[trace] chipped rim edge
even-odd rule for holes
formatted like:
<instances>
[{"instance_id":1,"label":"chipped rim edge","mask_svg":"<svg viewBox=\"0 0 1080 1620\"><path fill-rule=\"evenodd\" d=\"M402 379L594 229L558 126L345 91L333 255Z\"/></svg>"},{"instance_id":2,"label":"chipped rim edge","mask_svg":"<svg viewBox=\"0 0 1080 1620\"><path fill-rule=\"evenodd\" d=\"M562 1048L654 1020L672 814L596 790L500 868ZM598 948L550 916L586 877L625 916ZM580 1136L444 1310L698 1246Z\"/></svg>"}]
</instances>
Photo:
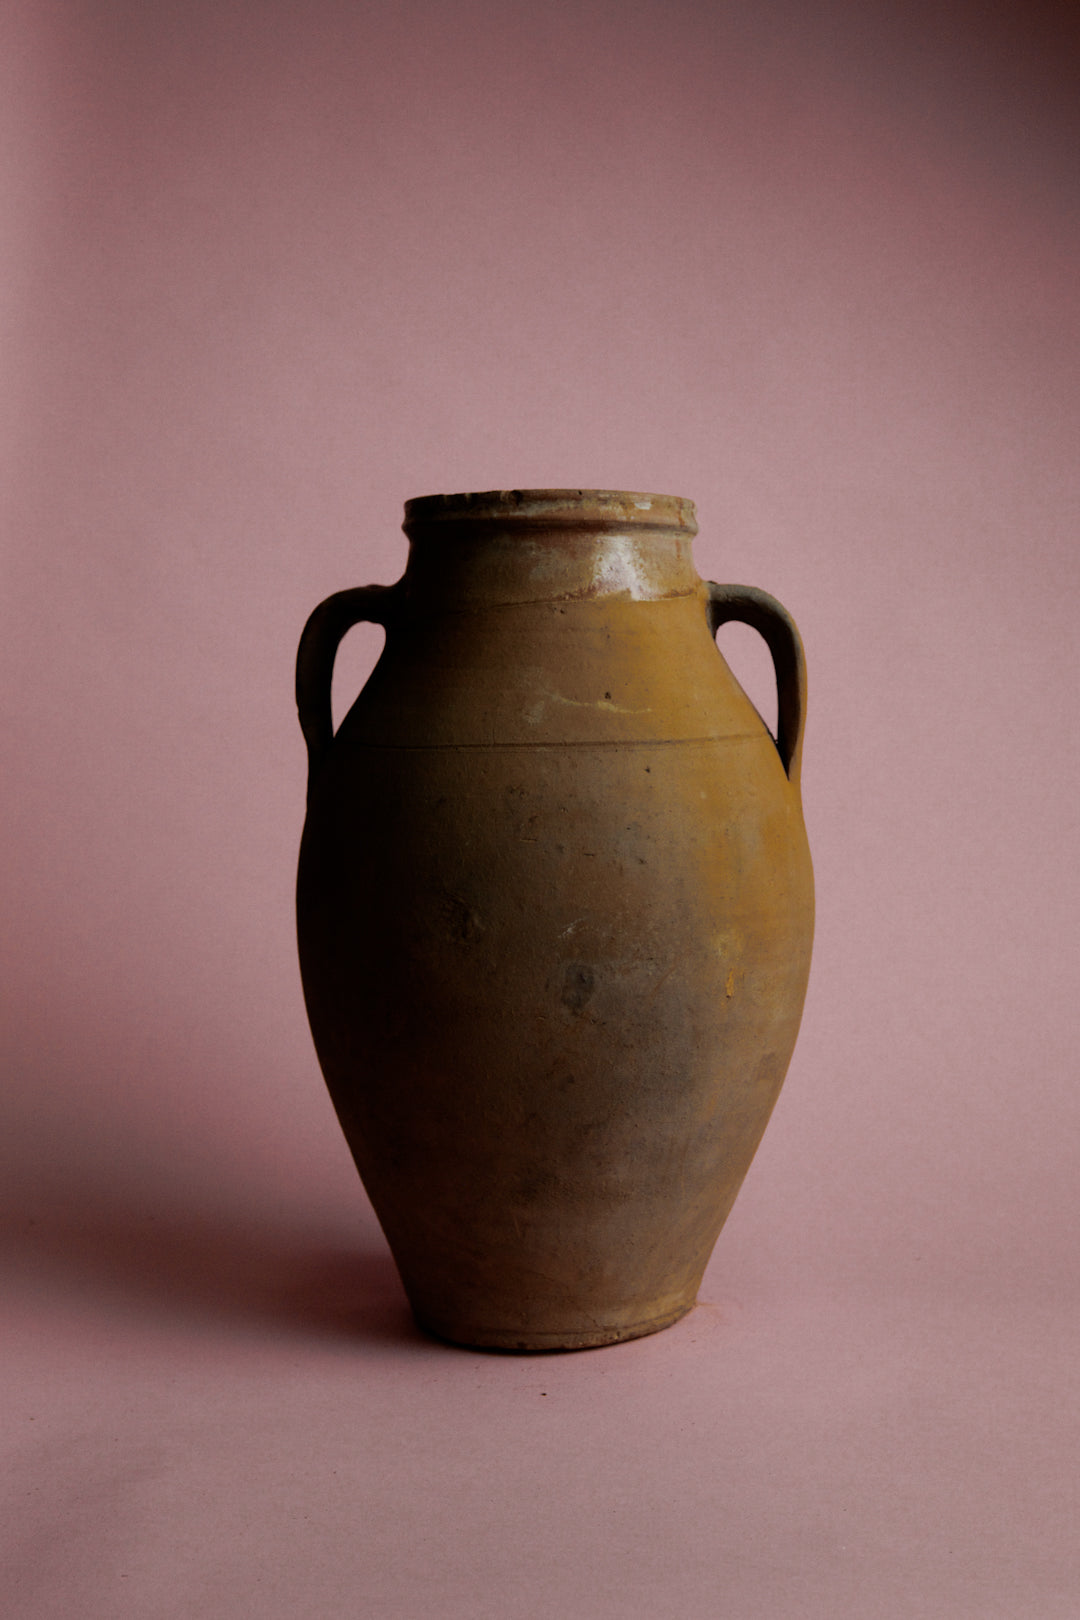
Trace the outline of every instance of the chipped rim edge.
<instances>
[{"instance_id":1,"label":"chipped rim edge","mask_svg":"<svg viewBox=\"0 0 1080 1620\"><path fill-rule=\"evenodd\" d=\"M688 498L639 492L589 489L520 489L422 496L406 501L403 528L406 535L433 526L493 523L532 527L597 527L634 525L652 530L672 530L692 536L698 532L695 505Z\"/></svg>"}]
</instances>

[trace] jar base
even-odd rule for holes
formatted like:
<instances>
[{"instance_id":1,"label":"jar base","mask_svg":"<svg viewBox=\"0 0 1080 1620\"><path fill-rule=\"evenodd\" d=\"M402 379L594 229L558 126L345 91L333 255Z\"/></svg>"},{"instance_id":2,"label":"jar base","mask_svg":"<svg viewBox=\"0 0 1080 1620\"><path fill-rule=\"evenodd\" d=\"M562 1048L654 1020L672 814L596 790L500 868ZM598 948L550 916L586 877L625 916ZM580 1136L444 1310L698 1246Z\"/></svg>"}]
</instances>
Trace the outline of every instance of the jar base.
<instances>
[{"instance_id":1,"label":"jar base","mask_svg":"<svg viewBox=\"0 0 1080 1620\"><path fill-rule=\"evenodd\" d=\"M472 1329L432 1320L414 1312L415 1320L422 1331L439 1340L465 1348L508 1353L538 1353L571 1351L598 1348L653 1334L673 1325L694 1309L695 1300L659 1315L639 1322L614 1324L575 1331L540 1332L528 1329Z\"/></svg>"}]
</instances>

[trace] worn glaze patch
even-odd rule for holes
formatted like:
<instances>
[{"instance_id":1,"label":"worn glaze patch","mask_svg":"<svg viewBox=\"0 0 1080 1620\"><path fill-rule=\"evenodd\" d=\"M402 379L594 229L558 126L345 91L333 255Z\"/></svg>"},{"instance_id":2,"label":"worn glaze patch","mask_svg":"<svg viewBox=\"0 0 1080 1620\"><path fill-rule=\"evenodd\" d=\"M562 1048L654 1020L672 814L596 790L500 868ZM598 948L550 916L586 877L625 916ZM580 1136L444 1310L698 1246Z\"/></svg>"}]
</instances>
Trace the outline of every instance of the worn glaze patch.
<instances>
[{"instance_id":1,"label":"worn glaze patch","mask_svg":"<svg viewBox=\"0 0 1080 1620\"><path fill-rule=\"evenodd\" d=\"M615 534L603 538L597 548L592 574L591 592L597 596L616 595L627 595L633 600L647 600L655 594L644 567L639 545L632 536Z\"/></svg>"}]
</instances>

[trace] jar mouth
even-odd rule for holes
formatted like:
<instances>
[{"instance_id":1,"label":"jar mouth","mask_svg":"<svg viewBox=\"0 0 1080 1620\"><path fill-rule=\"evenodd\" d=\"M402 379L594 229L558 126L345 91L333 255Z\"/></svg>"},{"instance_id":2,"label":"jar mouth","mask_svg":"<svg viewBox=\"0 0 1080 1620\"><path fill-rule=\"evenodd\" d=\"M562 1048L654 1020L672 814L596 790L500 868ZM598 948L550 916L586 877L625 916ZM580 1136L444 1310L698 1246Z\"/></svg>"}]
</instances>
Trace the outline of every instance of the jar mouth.
<instances>
[{"instance_id":1,"label":"jar mouth","mask_svg":"<svg viewBox=\"0 0 1080 1620\"><path fill-rule=\"evenodd\" d=\"M687 498L638 492L584 489L521 489L422 496L406 501L403 528L408 537L434 526L469 526L477 524L548 529L561 527L598 529L635 527L655 531L675 531L691 537L698 533L694 503Z\"/></svg>"}]
</instances>

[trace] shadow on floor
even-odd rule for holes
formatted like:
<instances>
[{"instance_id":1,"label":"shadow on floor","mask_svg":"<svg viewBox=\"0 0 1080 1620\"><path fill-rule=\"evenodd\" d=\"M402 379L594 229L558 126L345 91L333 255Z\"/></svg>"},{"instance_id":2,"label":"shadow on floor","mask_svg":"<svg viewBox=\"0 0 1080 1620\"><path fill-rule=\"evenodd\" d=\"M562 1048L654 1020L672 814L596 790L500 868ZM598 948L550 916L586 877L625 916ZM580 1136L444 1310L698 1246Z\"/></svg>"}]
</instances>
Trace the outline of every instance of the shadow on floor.
<instances>
[{"instance_id":1,"label":"shadow on floor","mask_svg":"<svg viewBox=\"0 0 1080 1620\"><path fill-rule=\"evenodd\" d=\"M287 1210L265 1216L178 1207L167 1199L155 1199L149 1186L108 1187L84 1175L80 1182L60 1189L38 1186L22 1199L6 1196L0 1209L0 1253L13 1263L24 1288L69 1299L83 1308L92 1304L162 1322L215 1323L238 1331L264 1330L361 1342L420 1346L432 1343L414 1325L393 1261L378 1232L358 1231L355 1246L338 1236L289 1228Z\"/></svg>"}]
</instances>

